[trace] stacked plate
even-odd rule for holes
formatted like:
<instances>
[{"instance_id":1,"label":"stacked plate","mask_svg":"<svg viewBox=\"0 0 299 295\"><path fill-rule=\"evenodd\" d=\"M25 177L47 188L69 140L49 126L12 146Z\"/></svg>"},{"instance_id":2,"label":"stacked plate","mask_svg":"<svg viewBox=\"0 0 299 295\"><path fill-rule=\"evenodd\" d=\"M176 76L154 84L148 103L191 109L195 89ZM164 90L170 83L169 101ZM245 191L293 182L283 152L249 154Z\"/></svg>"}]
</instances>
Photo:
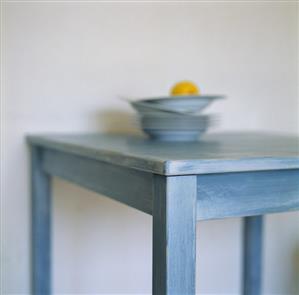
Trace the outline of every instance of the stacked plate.
<instances>
[{"instance_id":1,"label":"stacked plate","mask_svg":"<svg viewBox=\"0 0 299 295\"><path fill-rule=\"evenodd\" d=\"M215 100L224 97L222 96L203 95L197 96L193 96L190 95L186 96L164 97L143 99L138 101L130 101L130 103L139 114L141 126L144 132L148 134L151 138L164 141L196 141L202 133L204 133L212 123L211 117L207 115L202 115L200 112Z\"/></svg>"}]
</instances>

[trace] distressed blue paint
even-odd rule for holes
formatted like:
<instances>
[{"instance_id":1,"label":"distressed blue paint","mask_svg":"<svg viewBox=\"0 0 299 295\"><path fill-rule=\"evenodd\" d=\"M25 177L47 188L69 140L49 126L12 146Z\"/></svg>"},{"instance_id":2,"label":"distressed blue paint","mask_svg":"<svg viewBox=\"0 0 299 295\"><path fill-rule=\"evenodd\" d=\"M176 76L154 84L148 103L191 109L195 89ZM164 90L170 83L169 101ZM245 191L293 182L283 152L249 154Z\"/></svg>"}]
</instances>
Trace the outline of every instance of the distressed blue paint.
<instances>
[{"instance_id":1,"label":"distressed blue paint","mask_svg":"<svg viewBox=\"0 0 299 295\"><path fill-rule=\"evenodd\" d=\"M49 180L49 175L55 175L110 197L125 204L153 215L153 294L158 295L191 295L195 294L195 228L196 220L242 216L258 215L299 209L299 151L298 138L263 134L235 134L207 135L199 143L159 143L135 136L98 135L34 136L29 138L32 148L32 222L33 294L49 295L51 291L50 242L50 216L51 206ZM244 295L259 295L261 280L261 217L245 218L244 237Z\"/></svg>"},{"instance_id":2,"label":"distressed blue paint","mask_svg":"<svg viewBox=\"0 0 299 295\"><path fill-rule=\"evenodd\" d=\"M124 167L105 163L101 161L97 161L84 157L51 150L44 150L43 169L48 173L54 176L58 176L101 194L108 196L118 201L149 214L152 214L152 174L143 171L139 171Z\"/></svg>"},{"instance_id":3,"label":"distressed blue paint","mask_svg":"<svg viewBox=\"0 0 299 295\"><path fill-rule=\"evenodd\" d=\"M245 217L243 220L243 259L243 290L242 295L260 295L262 291L262 250L263 240L262 242L263 234L263 216L254 216L250 217Z\"/></svg>"},{"instance_id":4,"label":"distressed blue paint","mask_svg":"<svg viewBox=\"0 0 299 295\"><path fill-rule=\"evenodd\" d=\"M299 170L292 170L266 171L251 172L198 175L198 184L197 219L202 220L229 217L238 217L271 213L278 212L284 212L294 210L299 210Z\"/></svg>"},{"instance_id":5,"label":"distressed blue paint","mask_svg":"<svg viewBox=\"0 0 299 295\"><path fill-rule=\"evenodd\" d=\"M93 134L38 136L33 136L29 137L29 141L34 144L53 149L83 156L127 167L146 171L157 174L168 175L176 175L199 174L233 172L266 170L289 169L299 169L299 141L297 137L282 136L260 133L245 133L241 134L233 133L223 133L203 136L200 142L186 143L182 142L178 143L172 143L152 141L142 137L123 135L109 135Z\"/></svg>"},{"instance_id":6,"label":"distressed blue paint","mask_svg":"<svg viewBox=\"0 0 299 295\"><path fill-rule=\"evenodd\" d=\"M32 293L35 295L49 295L51 292L51 207L50 184L49 176L45 174L41 166L42 162L42 150L36 147L32 147L31 152L32 197Z\"/></svg>"},{"instance_id":7,"label":"distressed blue paint","mask_svg":"<svg viewBox=\"0 0 299 295\"><path fill-rule=\"evenodd\" d=\"M166 177L156 175L154 181L154 193L153 220L153 295L195 295L195 288L196 234L196 176Z\"/></svg>"}]
</instances>

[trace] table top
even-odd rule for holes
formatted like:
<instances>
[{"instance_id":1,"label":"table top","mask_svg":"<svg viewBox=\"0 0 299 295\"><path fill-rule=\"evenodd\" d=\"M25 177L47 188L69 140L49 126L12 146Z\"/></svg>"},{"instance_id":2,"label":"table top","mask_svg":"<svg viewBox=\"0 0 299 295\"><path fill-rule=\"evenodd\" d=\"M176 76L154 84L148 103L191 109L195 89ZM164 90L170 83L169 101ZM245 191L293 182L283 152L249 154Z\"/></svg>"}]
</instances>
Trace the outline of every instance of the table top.
<instances>
[{"instance_id":1,"label":"table top","mask_svg":"<svg viewBox=\"0 0 299 295\"><path fill-rule=\"evenodd\" d=\"M198 142L163 142L153 141L141 136L108 134L101 134L60 134L29 136L28 140L30 144L94 159L135 169L166 175L180 175L234 172L288 169L299 169L299 138L290 136L264 133L229 133L207 134Z\"/></svg>"}]
</instances>

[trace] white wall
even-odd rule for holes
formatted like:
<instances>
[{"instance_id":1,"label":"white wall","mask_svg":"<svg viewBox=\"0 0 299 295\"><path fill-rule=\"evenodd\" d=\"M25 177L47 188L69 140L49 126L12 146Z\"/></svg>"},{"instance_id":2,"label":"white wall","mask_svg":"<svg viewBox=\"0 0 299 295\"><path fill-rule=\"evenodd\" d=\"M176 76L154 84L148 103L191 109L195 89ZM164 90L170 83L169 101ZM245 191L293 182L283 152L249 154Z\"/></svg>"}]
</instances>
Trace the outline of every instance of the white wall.
<instances>
[{"instance_id":1,"label":"white wall","mask_svg":"<svg viewBox=\"0 0 299 295\"><path fill-rule=\"evenodd\" d=\"M138 132L127 113L133 113L125 103L118 100L118 95L145 96L167 94L169 87L179 79L191 79L197 82L205 93L227 94L228 99L213 106L210 111L222 114L222 123L217 130L265 130L298 133L297 58L297 22L298 12L296 3L253 2L217 3L96 3L28 3L20 1L16 3L3 3L3 63L2 134L3 146L1 163L2 167L2 204L1 209L3 294L27 294L29 289L30 241L29 217L28 154L24 138L27 133L46 132L108 131ZM54 289L57 294L149 293L151 289L151 217L69 183L54 179ZM197 289L200 294L237 294L240 288L240 219L198 223L198 240ZM266 220L265 253L265 290L267 294L299 294L299 213L270 215Z\"/></svg>"}]
</instances>

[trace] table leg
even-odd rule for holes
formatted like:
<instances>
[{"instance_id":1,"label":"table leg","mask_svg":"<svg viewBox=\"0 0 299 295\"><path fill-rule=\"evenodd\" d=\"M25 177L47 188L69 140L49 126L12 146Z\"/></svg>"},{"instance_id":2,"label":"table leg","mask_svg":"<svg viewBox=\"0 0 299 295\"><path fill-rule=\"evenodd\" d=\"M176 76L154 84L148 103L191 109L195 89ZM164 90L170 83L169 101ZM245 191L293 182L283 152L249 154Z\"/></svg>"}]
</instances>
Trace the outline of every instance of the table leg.
<instances>
[{"instance_id":1,"label":"table leg","mask_svg":"<svg viewBox=\"0 0 299 295\"><path fill-rule=\"evenodd\" d=\"M50 181L50 177L42 170L42 151L36 147L32 147L31 153L32 201L32 293L35 295L49 295L51 292L51 238L51 220L50 216L51 212Z\"/></svg>"},{"instance_id":2,"label":"table leg","mask_svg":"<svg viewBox=\"0 0 299 295\"><path fill-rule=\"evenodd\" d=\"M196 176L174 176L166 177L156 175L154 181L153 223L153 295L195 295L195 269L196 251L195 247L196 235L196 197L197 193L196 184Z\"/></svg>"},{"instance_id":3,"label":"table leg","mask_svg":"<svg viewBox=\"0 0 299 295\"><path fill-rule=\"evenodd\" d=\"M263 216L252 216L243 218L243 282L243 295L261 295L262 277L262 244Z\"/></svg>"}]
</instances>

